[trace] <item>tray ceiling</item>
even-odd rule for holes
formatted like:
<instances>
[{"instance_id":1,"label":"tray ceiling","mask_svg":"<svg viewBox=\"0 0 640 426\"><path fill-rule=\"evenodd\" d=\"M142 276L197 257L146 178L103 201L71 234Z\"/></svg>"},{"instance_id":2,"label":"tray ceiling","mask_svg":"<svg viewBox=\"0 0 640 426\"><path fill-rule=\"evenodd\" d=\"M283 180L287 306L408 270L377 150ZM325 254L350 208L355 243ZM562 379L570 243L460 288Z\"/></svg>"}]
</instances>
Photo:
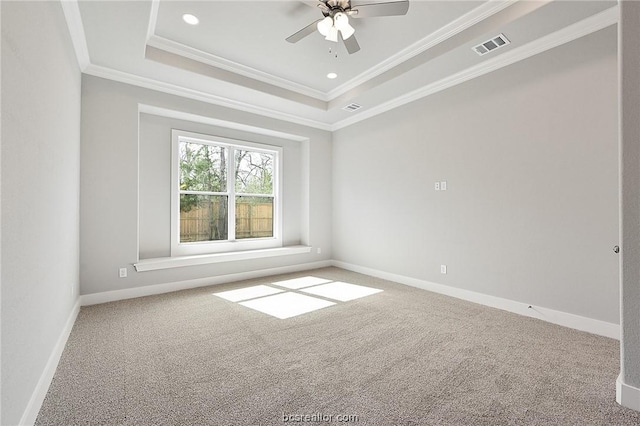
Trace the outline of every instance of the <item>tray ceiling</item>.
<instances>
[{"instance_id":1,"label":"tray ceiling","mask_svg":"<svg viewBox=\"0 0 640 426\"><path fill-rule=\"evenodd\" d=\"M84 72L320 128L335 129L506 65L614 24L618 21L616 0L596 1L412 1L406 16L351 19L361 50L350 56L341 45L327 41L316 32L293 45L284 39L322 16L322 12L299 1L79 1L62 3L80 57L84 48ZM512 43L481 57L471 48L501 33ZM200 23L194 26L186 24L181 17L186 13L198 16ZM342 108L353 102L363 107L350 113ZM334 80L326 77L330 71L339 75ZM377 2L366 0L352 4Z\"/></svg>"}]
</instances>

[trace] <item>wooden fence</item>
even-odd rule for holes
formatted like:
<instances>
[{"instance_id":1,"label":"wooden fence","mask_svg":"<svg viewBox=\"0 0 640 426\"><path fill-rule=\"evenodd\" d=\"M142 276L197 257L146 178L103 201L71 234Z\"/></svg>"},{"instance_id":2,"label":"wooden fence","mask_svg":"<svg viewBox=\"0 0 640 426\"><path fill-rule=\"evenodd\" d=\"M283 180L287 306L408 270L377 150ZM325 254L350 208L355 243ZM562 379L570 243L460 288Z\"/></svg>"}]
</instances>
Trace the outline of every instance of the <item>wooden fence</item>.
<instances>
[{"instance_id":1,"label":"wooden fence","mask_svg":"<svg viewBox=\"0 0 640 426\"><path fill-rule=\"evenodd\" d=\"M226 209L221 210L218 202L212 202L211 204L180 213L180 242L188 242L218 240L227 239L226 218ZM269 203L236 203L236 239L267 237L273 236L273 205Z\"/></svg>"}]
</instances>

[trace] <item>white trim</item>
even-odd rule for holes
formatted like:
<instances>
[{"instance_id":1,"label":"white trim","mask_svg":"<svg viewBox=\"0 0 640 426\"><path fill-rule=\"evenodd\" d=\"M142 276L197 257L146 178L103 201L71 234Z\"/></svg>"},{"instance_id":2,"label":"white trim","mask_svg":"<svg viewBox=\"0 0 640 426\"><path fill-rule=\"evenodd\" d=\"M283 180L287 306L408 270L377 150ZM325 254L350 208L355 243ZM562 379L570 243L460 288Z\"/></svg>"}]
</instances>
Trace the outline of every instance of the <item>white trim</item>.
<instances>
[{"instance_id":1,"label":"white trim","mask_svg":"<svg viewBox=\"0 0 640 426\"><path fill-rule=\"evenodd\" d=\"M389 70L405 62L444 41L514 4L516 0L489 0L458 18L379 63L339 86L327 92L322 91L302 84L293 82L286 79L212 54L155 34L155 29L157 22L158 9L155 0L152 4L150 20L147 35L147 45L153 47L237 74L321 100L327 102L331 101Z\"/></svg>"},{"instance_id":2,"label":"white trim","mask_svg":"<svg viewBox=\"0 0 640 426\"><path fill-rule=\"evenodd\" d=\"M55 373L62 354L80 309L80 298L77 298L75 303L68 317L48 360L22 416L19 425L34 425L38 414L43 403Z\"/></svg>"},{"instance_id":3,"label":"white trim","mask_svg":"<svg viewBox=\"0 0 640 426\"><path fill-rule=\"evenodd\" d=\"M139 260L134 266L137 272L142 272L180 267L202 265L216 263L272 257L293 255L311 253L311 247L302 245L273 248L230 252L200 255L168 257L147 259Z\"/></svg>"},{"instance_id":4,"label":"white trim","mask_svg":"<svg viewBox=\"0 0 640 426\"><path fill-rule=\"evenodd\" d=\"M619 375L616 381L616 402L621 405L628 408L635 410L640 411L640 389L626 384L623 381L621 375Z\"/></svg>"},{"instance_id":5,"label":"white trim","mask_svg":"<svg viewBox=\"0 0 640 426\"><path fill-rule=\"evenodd\" d=\"M82 71L87 74L204 102L322 130L335 131L470 80L592 33L617 23L619 11L617 5L569 26L462 71L371 108L362 111L346 119L331 124L243 102L153 79L136 75L89 63L87 50L83 32L78 32L82 25L76 0L69 1L62 4L70 3L72 12L68 15L65 7L65 14ZM389 69L394 61L401 61L401 56L414 56L453 35L509 6L514 1L508 0L490 0L422 40L357 77L329 92L328 99L333 99L351 88L368 80L364 74L371 73L369 79Z\"/></svg>"},{"instance_id":6,"label":"white trim","mask_svg":"<svg viewBox=\"0 0 640 426\"><path fill-rule=\"evenodd\" d=\"M388 280L418 288L499 309L563 326L615 339L620 339L620 326L616 324L541 307L535 306L529 308L529 304L449 286L430 282L414 278L382 271L366 267L333 260L331 265L348 270Z\"/></svg>"},{"instance_id":7,"label":"white trim","mask_svg":"<svg viewBox=\"0 0 640 426\"><path fill-rule=\"evenodd\" d=\"M160 0L152 0L151 3L149 22L148 25L146 39L145 39L147 43L153 37L155 32L155 28L157 24L158 14L159 10ZM146 48L146 42L145 44L145 50ZM144 57L144 51L143 54Z\"/></svg>"},{"instance_id":8,"label":"white trim","mask_svg":"<svg viewBox=\"0 0 640 426\"><path fill-rule=\"evenodd\" d=\"M251 250L273 249L282 247L282 190L281 179L283 155L283 149L279 146L192 132L172 128L171 137L171 251L171 257L210 254L224 254L241 253L245 255ZM235 194L236 173L234 160L236 151L242 149L269 154L273 159L273 189L271 194L259 195L272 198L273 211L272 236L267 238L261 238L235 239L235 225L236 221L235 208L236 195L242 195L251 196L251 194ZM227 238L222 241L204 241L189 243L180 243L180 196L186 193L208 195L221 195L227 197ZM180 161L179 148L182 141L205 145L222 147L226 150L227 162L227 188L221 192L185 191L180 190ZM241 256L236 257L230 256L223 261L245 259ZM260 252L253 255L260 257L269 257L275 254L265 254ZM219 262L216 257L212 262Z\"/></svg>"},{"instance_id":9,"label":"white trim","mask_svg":"<svg viewBox=\"0 0 640 426\"><path fill-rule=\"evenodd\" d=\"M141 192L140 185L140 148L141 144L140 137L141 122L140 107L139 103L138 108L137 121L138 137L136 145L136 211L136 262L140 261L140 217L140 202L141 198L140 196Z\"/></svg>"},{"instance_id":10,"label":"white trim","mask_svg":"<svg viewBox=\"0 0 640 426\"><path fill-rule=\"evenodd\" d=\"M300 142L309 141L308 137L291 134L231 121L222 120L210 117L183 112L145 104L139 104L138 109L139 113L144 113L152 115L199 123L257 134L272 137Z\"/></svg>"},{"instance_id":11,"label":"white trim","mask_svg":"<svg viewBox=\"0 0 640 426\"><path fill-rule=\"evenodd\" d=\"M160 284L141 287L118 290L89 294L80 296L80 302L81 306L85 306L160 294L168 293L183 290L233 282L256 278L322 268L331 266L331 260L322 261L244 272L204 278Z\"/></svg>"},{"instance_id":12,"label":"white trim","mask_svg":"<svg viewBox=\"0 0 640 426\"><path fill-rule=\"evenodd\" d=\"M78 64L82 73L90 64L90 58L82 20L77 0L62 0L60 1L74 48Z\"/></svg>"},{"instance_id":13,"label":"white trim","mask_svg":"<svg viewBox=\"0 0 640 426\"><path fill-rule=\"evenodd\" d=\"M341 85L328 92L328 96L329 100L333 100L366 82L401 64L463 31L501 11L515 3L515 0L489 0L425 37L409 46Z\"/></svg>"},{"instance_id":14,"label":"white trim","mask_svg":"<svg viewBox=\"0 0 640 426\"><path fill-rule=\"evenodd\" d=\"M330 100L326 93L302 84L291 81L245 65L238 63L180 43L154 34L147 42L147 45L161 50L193 60L249 78L288 90L326 102Z\"/></svg>"},{"instance_id":15,"label":"white trim","mask_svg":"<svg viewBox=\"0 0 640 426\"><path fill-rule=\"evenodd\" d=\"M335 123L331 127L332 131L338 130L420 99L502 68L582 37L617 23L618 19L618 5L606 10L548 35L516 48L452 75L396 98L366 110L351 117Z\"/></svg>"},{"instance_id":16,"label":"white trim","mask_svg":"<svg viewBox=\"0 0 640 426\"><path fill-rule=\"evenodd\" d=\"M186 88L170 83L160 81L113 69L107 67L90 64L83 72L86 74L128 84L182 97L196 100L228 108L246 112L305 126L327 131L331 130L330 124L278 111L268 108L258 106L193 89Z\"/></svg>"}]
</instances>

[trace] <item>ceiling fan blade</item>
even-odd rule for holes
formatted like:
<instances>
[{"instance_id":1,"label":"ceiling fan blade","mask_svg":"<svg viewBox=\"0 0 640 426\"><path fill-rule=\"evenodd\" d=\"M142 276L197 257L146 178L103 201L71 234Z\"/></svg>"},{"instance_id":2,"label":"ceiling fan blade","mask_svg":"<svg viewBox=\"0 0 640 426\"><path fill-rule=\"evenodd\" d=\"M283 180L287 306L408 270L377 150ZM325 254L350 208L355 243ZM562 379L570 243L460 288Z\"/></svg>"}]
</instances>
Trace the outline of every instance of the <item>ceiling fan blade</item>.
<instances>
[{"instance_id":1,"label":"ceiling fan blade","mask_svg":"<svg viewBox=\"0 0 640 426\"><path fill-rule=\"evenodd\" d=\"M358 18L388 16L395 16L404 15L408 12L409 6L409 0L402 0L402 1L379 3L365 4L353 6L349 17Z\"/></svg>"},{"instance_id":2,"label":"ceiling fan blade","mask_svg":"<svg viewBox=\"0 0 640 426\"><path fill-rule=\"evenodd\" d=\"M299 0L299 2L305 4L310 7L315 8L318 2L317 0Z\"/></svg>"},{"instance_id":3,"label":"ceiling fan blade","mask_svg":"<svg viewBox=\"0 0 640 426\"><path fill-rule=\"evenodd\" d=\"M299 0L299 2L304 4L315 9L320 8L323 10L328 10L327 6L326 5L326 0Z\"/></svg>"},{"instance_id":4,"label":"ceiling fan blade","mask_svg":"<svg viewBox=\"0 0 640 426\"><path fill-rule=\"evenodd\" d=\"M297 32L286 38L286 42L287 41L291 43L296 43L305 37L311 34L317 30L317 24L323 19L318 19L320 20L315 21Z\"/></svg>"},{"instance_id":5,"label":"ceiling fan blade","mask_svg":"<svg viewBox=\"0 0 640 426\"><path fill-rule=\"evenodd\" d=\"M352 54L357 52L361 49L356 39L355 35L352 35L352 36L345 40L343 38L343 42L349 54ZM341 35L340 38L342 39Z\"/></svg>"}]
</instances>

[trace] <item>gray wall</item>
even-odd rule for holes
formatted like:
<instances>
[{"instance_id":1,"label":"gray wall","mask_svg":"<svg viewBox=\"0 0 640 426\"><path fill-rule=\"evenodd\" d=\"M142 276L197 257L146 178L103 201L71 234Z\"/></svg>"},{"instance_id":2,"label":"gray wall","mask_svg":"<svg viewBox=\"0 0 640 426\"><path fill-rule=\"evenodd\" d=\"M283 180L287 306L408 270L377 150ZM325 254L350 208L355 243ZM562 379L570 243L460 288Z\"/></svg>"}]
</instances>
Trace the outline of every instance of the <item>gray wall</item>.
<instances>
[{"instance_id":1,"label":"gray wall","mask_svg":"<svg viewBox=\"0 0 640 426\"><path fill-rule=\"evenodd\" d=\"M2 238L2 368L2 425L18 424L78 296L80 111L81 78L60 4L56 2L2 2Z\"/></svg>"},{"instance_id":2,"label":"gray wall","mask_svg":"<svg viewBox=\"0 0 640 426\"><path fill-rule=\"evenodd\" d=\"M310 263L331 259L331 134L327 132L132 86L85 75L83 79L82 108L80 281L82 294L87 294L251 271ZM149 175L159 162L148 163L150 146L145 142L139 147L139 103L300 136L308 138L310 142L290 149L292 153L308 161L308 165L302 164L302 170L283 177L285 187L293 188L293 221L287 238L294 243L299 237L303 243L322 248L322 254L312 253L308 254L169 269L136 273L132 266L138 258L138 203L143 214L148 217L148 197L139 198L139 163L141 189L149 187ZM164 254L159 248L165 243L159 240L151 241L147 227L140 227L143 255ZM153 131L148 118L143 118L143 135ZM118 278L119 267L129 267L129 278ZM190 130L217 130L191 123ZM169 128L172 120L162 120L154 125ZM154 229L158 224L149 224Z\"/></svg>"},{"instance_id":3,"label":"gray wall","mask_svg":"<svg viewBox=\"0 0 640 426\"><path fill-rule=\"evenodd\" d=\"M283 163L283 224L283 245L296 245L301 243L303 233L302 224L303 209L302 184L304 169L303 164L308 160L303 157L302 147L306 142L294 141L226 128L142 113L140 117L139 150L139 199L140 217L139 221L140 241L140 258L166 257L170 255L171 137L171 129L177 129L234 139L268 144L281 147Z\"/></svg>"},{"instance_id":4,"label":"gray wall","mask_svg":"<svg viewBox=\"0 0 640 426\"><path fill-rule=\"evenodd\" d=\"M334 133L333 158L333 258L344 262L540 306L619 324L618 260L611 247L618 242L618 181L616 28L610 28ZM448 181L448 191L434 192L434 181ZM440 275L440 264L448 265L448 275Z\"/></svg>"}]
</instances>

